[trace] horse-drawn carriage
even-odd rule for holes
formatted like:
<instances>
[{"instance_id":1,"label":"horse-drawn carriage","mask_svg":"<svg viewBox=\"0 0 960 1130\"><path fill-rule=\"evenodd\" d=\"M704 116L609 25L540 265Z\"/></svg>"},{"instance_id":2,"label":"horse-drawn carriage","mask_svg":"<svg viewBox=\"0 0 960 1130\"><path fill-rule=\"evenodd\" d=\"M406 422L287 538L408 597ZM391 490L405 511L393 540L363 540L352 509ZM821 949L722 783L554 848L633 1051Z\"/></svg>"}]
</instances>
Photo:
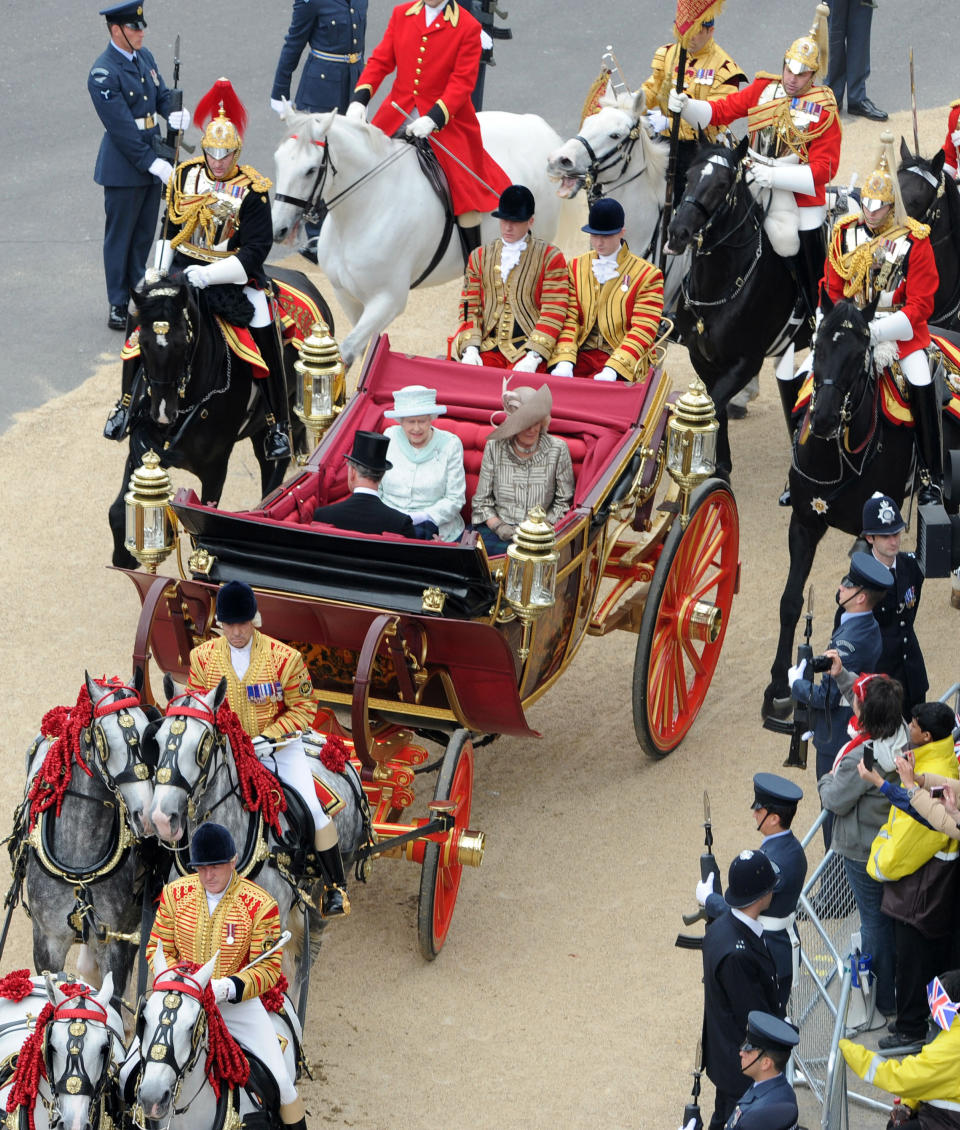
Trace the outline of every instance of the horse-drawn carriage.
<instances>
[{"instance_id":1,"label":"horse-drawn carriage","mask_svg":"<svg viewBox=\"0 0 960 1130\"><path fill-rule=\"evenodd\" d=\"M357 430L380 431L394 391L413 382L435 387L448 412L434 426L454 431L463 441L468 488L467 517L493 410L499 407L500 378L447 362L393 353L385 336L368 353L355 394L301 470L253 509L232 514L202 505L192 491L180 490L171 507L194 547L180 579L131 570L143 604L133 662L144 667L151 656L165 673L185 682L190 649L212 633L216 587L227 579L243 579L255 588L265 631L299 648L311 673L317 705L316 729L344 739L371 801L378 850L421 861L420 941L427 957L437 953L449 926L463 863L477 855L477 837L468 835L475 741L480 735L532 735L525 709L561 678L586 636L624 629L638 634L633 680L633 714L638 741L650 756L665 756L681 742L696 718L716 667L738 581L738 514L730 487L711 476L716 427L712 404L698 385L677 399L661 366L633 386L544 377L553 397L551 432L568 443L575 473L573 506L556 524L523 522L505 558L490 558L472 533L456 545L346 532L313 521L314 509L346 495L346 456ZM439 767L431 821L399 822L413 798L415 774ZM417 735L446 743L445 754L431 765Z\"/></svg>"}]
</instances>

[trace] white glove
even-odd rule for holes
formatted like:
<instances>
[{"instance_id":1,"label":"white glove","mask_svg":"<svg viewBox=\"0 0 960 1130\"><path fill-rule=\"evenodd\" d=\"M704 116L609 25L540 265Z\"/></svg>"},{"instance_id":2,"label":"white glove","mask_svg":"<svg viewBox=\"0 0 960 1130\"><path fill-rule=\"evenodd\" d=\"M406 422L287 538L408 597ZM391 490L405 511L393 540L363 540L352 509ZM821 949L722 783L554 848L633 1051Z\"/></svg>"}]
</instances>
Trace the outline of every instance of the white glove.
<instances>
[{"instance_id":1,"label":"white glove","mask_svg":"<svg viewBox=\"0 0 960 1130\"><path fill-rule=\"evenodd\" d=\"M169 241L158 240L155 245L153 267L159 271L167 271L169 268L174 256L174 251Z\"/></svg>"},{"instance_id":2,"label":"white glove","mask_svg":"<svg viewBox=\"0 0 960 1130\"><path fill-rule=\"evenodd\" d=\"M804 165L789 163L778 163L770 168L771 180L770 187L807 195L814 195L815 189L812 171L808 165Z\"/></svg>"},{"instance_id":3,"label":"white glove","mask_svg":"<svg viewBox=\"0 0 960 1130\"><path fill-rule=\"evenodd\" d=\"M685 1126L678 1129L680 1130L695 1130L696 1124L696 1118L691 1118Z\"/></svg>"},{"instance_id":4,"label":"white glove","mask_svg":"<svg viewBox=\"0 0 960 1130\"><path fill-rule=\"evenodd\" d=\"M481 46L482 50L491 50L493 47L493 39L486 31L481 28Z\"/></svg>"},{"instance_id":5,"label":"white glove","mask_svg":"<svg viewBox=\"0 0 960 1130\"><path fill-rule=\"evenodd\" d=\"M535 350L528 350L524 357L514 364L513 369L515 371L529 373L536 372L543 359Z\"/></svg>"},{"instance_id":6,"label":"white glove","mask_svg":"<svg viewBox=\"0 0 960 1130\"><path fill-rule=\"evenodd\" d=\"M159 179L163 184L167 184L174 171L173 166L167 161L160 157L156 157L149 166L149 173Z\"/></svg>"},{"instance_id":7,"label":"white glove","mask_svg":"<svg viewBox=\"0 0 960 1130\"><path fill-rule=\"evenodd\" d=\"M361 123L366 121L366 107L361 101L351 101L348 105L345 115L346 119L352 122Z\"/></svg>"},{"instance_id":8,"label":"white glove","mask_svg":"<svg viewBox=\"0 0 960 1130\"><path fill-rule=\"evenodd\" d=\"M553 376L566 377L573 377L574 373L574 367L573 362L567 361L560 361L555 365L551 371Z\"/></svg>"},{"instance_id":9,"label":"white glove","mask_svg":"<svg viewBox=\"0 0 960 1130\"><path fill-rule=\"evenodd\" d=\"M247 275L246 270L236 255L230 255L213 263L205 265L192 264L185 268L184 272L190 283L198 289L203 289L208 286L228 284L243 285L247 284Z\"/></svg>"},{"instance_id":10,"label":"white glove","mask_svg":"<svg viewBox=\"0 0 960 1130\"><path fill-rule=\"evenodd\" d=\"M180 131L184 131L188 129L192 120L190 111L184 107L183 109L171 111L167 118L168 127Z\"/></svg>"},{"instance_id":11,"label":"white glove","mask_svg":"<svg viewBox=\"0 0 960 1130\"><path fill-rule=\"evenodd\" d=\"M710 895L714 893L714 881L715 877L714 872L710 872L706 879L701 879L696 886L696 899L699 906L705 907L707 899Z\"/></svg>"},{"instance_id":12,"label":"white glove","mask_svg":"<svg viewBox=\"0 0 960 1130\"><path fill-rule=\"evenodd\" d=\"M475 346L467 346L463 352L460 359L461 363L478 366L482 364L479 349Z\"/></svg>"},{"instance_id":13,"label":"white glove","mask_svg":"<svg viewBox=\"0 0 960 1130\"><path fill-rule=\"evenodd\" d=\"M601 381L612 382L617 380L618 374L614 369L609 366L604 366L599 373L595 374L593 379L596 381Z\"/></svg>"},{"instance_id":14,"label":"white glove","mask_svg":"<svg viewBox=\"0 0 960 1130\"><path fill-rule=\"evenodd\" d=\"M651 128L654 133L662 133L669 129L670 123L666 116L658 109L652 109L647 112L647 117Z\"/></svg>"},{"instance_id":15,"label":"white glove","mask_svg":"<svg viewBox=\"0 0 960 1130\"><path fill-rule=\"evenodd\" d=\"M952 132L951 135L951 141L955 148L960 147L960 129Z\"/></svg>"},{"instance_id":16,"label":"white glove","mask_svg":"<svg viewBox=\"0 0 960 1130\"><path fill-rule=\"evenodd\" d=\"M229 977L211 979L210 986L213 992L216 1003L219 1004L231 1001L233 997L235 986Z\"/></svg>"},{"instance_id":17,"label":"white glove","mask_svg":"<svg viewBox=\"0 0 960 1130\"><path fill-rule=\"evenodd\" d=\"M273 753L274 745L269 739L262 735L257 735L252 741L254 751L260 759Z\"/></svg>"},{"instance_id":18,"label":"white glove","mask_svg":"<svg viewBox=\"0 0 960 1130\"><path fill-rule=\"evenodd\" d=\"M683 115L684 109L691 100L689 95L685 92L678 92L674 89L670 89L668 97L668 108L671 113Z\"/></svg>"},{"instance_id":19,"label":"white glove","mask_svg":"<svg viewBox=\"0 0 960 1130\"><path fill-rule=\"evenodd\" d=\"M773 186L773 167L764 163L758 163L752 165L749 172L751 183L763 189L771 189Z\"/></svg>"},{"instance_id":20,"label":"white glove","mask_svg":"<svg viewBox=\"0 0 960 1130\"><path fill-rule=\"evenodd\" d=\"M281 100L270 98L270 107L277 115L283 118L285 114L284 102Z\"/></svg>"},{"instance_id":21,"label":"white glove","mask_svg":"<svg viewBox=\"0 0 960 1130\"><path fill-rule=\"evenodd\" d=\"M672 113L679 113L684 121L696 128L704 128L710 124L712 111L709 102L690 98L686 92L679 93L672 89L668 98L668 107Z\"/></svg>"},{"instance_id":22,"label":"white glove","mask_svg":"<svg viewBox=\"0 0 960 1130\"><path fill-rule=\"evenodd\" d=\"M430 116L420 116L413 121L407 124L405 132L408 137L417 138L425 138L438 129L437 123Z\"/></svg>"},{"instance_id":23,"label":"white glove","mask_svg":"<svg viewBox=\"0 0 960 1130\"><path fill-rule=\"evenodd\" d=\"M414 512L409 515L411 522L415 525L423 523L427 521L432 521L432 520L428 512L417 511L419 512Z\"/></svg>"},{"instance_id":24,"label":"white glove","mask_svg":"<svg viewBox=\"0 0 960 1130\"><path fill-rule=\"evenodd\" d=\"M806 659L802 659L796 665L789 667L787 677L789 686L792 690L794 683L803 678L807 663Z\"/></svg>"},{"instance_id":25,"label":"white glove","mask_svg":"<svg viewBox=\"0 0 960 1130\"><path fill-rule=\"evenodd\" d=\"M911 323L906 313L902 310L880 318L874 318L870 323L870 336L872 344L903 340L910 340L914 335Z\"/></svg>"}]
</instances>

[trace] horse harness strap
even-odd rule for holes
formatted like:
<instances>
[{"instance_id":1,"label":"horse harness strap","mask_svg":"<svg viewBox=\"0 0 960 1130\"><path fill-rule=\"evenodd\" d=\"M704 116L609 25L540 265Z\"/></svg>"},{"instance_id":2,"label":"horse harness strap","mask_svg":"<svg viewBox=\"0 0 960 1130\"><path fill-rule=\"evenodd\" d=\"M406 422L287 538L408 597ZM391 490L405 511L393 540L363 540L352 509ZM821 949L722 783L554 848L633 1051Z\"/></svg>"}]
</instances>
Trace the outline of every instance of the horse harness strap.
<instances>
[{"instance_id":1,"label":"horse harness strap","mask_svg":"<svg viewBox=\"0 0 960 1130\"><path fill-rule=\"evenodd\" d=\"M587 188L588 203L592 205L603 196L604 192L619 188L642 175L644 168L640 168L630 177L620 180L629 165L641 128L639 121L635 121L625 138L621 140L603 157L599 158L590 143L579 133L572 139L582 144L590 160L585 181ZM606 171L615 165L621 152L622 156L619 169L611 183L601 184L597 179L599 174Z\"/></svg>"}]
</instances>

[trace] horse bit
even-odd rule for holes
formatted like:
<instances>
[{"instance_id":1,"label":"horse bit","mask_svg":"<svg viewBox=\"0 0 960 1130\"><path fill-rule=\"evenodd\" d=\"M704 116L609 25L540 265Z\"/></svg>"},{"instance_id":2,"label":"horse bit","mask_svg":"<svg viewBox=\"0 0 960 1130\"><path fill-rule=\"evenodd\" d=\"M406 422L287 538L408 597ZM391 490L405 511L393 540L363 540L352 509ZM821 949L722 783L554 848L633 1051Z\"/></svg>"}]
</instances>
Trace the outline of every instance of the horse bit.
<instances>
[{"instance_id":1,"label":"horse bit","mask_svg":"<svg viewBox=\"0 0 960 1130\"><path fill-rule=\"evenodd\" d=\"M633 149L640 135L641 125L639 120L635 120L626 137L622 139L607 153L603 157L599 157L587 139L579 133L573 138L585 148L590 160L584 179L588 202L591 205L601 198L605 192L622 187L638 177L644 172L645 165L640 167L633 175L619 182L617 178L623 176L631 161ZM622 152L622 160L612 182L602 184L598 180L598 175L613 167Z\"/></svg>"}]
</instances>

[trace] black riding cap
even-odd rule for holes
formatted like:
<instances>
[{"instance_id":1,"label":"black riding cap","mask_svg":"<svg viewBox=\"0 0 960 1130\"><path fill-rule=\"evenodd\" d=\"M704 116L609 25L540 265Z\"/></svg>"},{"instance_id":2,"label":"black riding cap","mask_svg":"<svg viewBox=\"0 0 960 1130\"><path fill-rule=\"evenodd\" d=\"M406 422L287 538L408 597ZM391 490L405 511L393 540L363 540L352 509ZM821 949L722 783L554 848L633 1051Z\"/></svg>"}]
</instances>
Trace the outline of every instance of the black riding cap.
<instances>
[{"instance_id":1,"label":"black riding cap","mask_svg":"<svg viewBox=\"0 0 960 1130\"><path fill-rule=\"evenodd\" d=\"M257 613L257 605L256 598L250 586L243 582L233 580L222 585L218 591L216 603L216 617L221 624L247 623L253 620Z\"/></svg>"},{"instance_id":2,"label":"black riding cap","mask_svg":"<svg viewBox=\"0 0 960 1130\"><path fill-rule=\"evenodd\" d=\"M235 842L229 830L222 825L212 822L206 822L196 829L191 841L190 866L194 867L215 865L230 862L237 854Z\"/></svg>"},{"instance_id":3,"label":"black riding cap","mask_svg":"<svg viewBox=\"0 0 960 1130\"><path fill-rule=\"evenodd\" d=\"M535 200L533 194L526 186L517 184L508 186L500 196L497 210L492 213L492 217L510 222L525 222L533 217L535 210Z\"/></svg>"}]
</instances>

